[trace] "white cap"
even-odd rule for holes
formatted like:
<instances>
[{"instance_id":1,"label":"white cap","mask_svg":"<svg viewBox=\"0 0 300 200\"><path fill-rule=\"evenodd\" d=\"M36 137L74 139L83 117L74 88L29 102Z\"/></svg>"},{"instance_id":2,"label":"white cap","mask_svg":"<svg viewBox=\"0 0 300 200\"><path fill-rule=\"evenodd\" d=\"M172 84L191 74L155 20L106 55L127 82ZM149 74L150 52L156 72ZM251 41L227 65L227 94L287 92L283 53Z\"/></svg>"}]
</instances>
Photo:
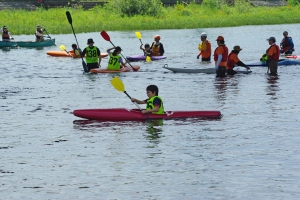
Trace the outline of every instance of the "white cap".
<instances>
[{"instance_id":1,"label":"white cap","mask_svg":"<svg viewBox=\"0 0 300 200\"><path fill-rule=\"evenodd\" d=\"M202 34L201 32L201 37L207 37L207 35L204 31Z\"/></svg>"}]
</instances>

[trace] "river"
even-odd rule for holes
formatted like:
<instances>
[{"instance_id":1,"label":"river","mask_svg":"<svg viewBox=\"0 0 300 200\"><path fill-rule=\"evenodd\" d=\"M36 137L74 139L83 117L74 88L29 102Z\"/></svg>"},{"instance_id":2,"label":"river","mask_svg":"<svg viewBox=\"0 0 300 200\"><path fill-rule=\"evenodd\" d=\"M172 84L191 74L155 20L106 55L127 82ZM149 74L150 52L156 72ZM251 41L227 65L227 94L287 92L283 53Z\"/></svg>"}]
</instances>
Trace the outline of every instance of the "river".
<instances>
[{"instance_id":1,"label":"river","mask_svg":"<svg viewBox=\"0 0 300 200\"><path fill-rule=\"evenodd\" d=\"M138 72L115 74L100 74L90 75L84 74L80 59L58 58L47 56L46 51L59 50L58 46L63 44L69 48L75 41L74 34L58 35L51 35L56 41L57 47L9 49L0 49L1 72L0 99L0 137L1 141L0 148L0 191L2 199L252 199L300 199L300 159L299 155L300 125L299 87L300 83L299 66L279 66L277 78L268 76L266 67L253 67L251 74L217 79L214 74L188 74L174 73L163 68L165 63L170 67L202 68L213 67L213 63L204 65L196 57L198 53L197 47L200 41L200 34L205 31L215 50L217 35L223 35L230 51L236 45L240 45L242 50L239 56L244 63L256 62L269 46L266 39L273 35L279 44L283 31L287 30L293 38L297 55L300 52L299 24L284 25L247 26L223 28L141 31L143 43L151 43L155 34L161 35L161 41L164 45L167 59L148 63L138 62L141 68ZM117 74L122 80L129 95L139 99L146 99L146 87L151 84L156 84L159 88L159 95L163 98L165 110L220 110L223 118L212 120L164 120L161 126L154 125L150 122L102 122L83 120L72 115L72 110L88 108L136 108L124 94L115 90L110 83L111 77ZM113 43L122 47L124 56L142 53L139 49L140 42L136 37L134 31L107 31ZM85 47L88 38L92 38L103 53L112 45L101 37L100 30L95 33L76 33L81 48ZM15 40L32 40L34 35L15 36ZM102 68L107 65L107 58L102 61Z\"/></svg>"}]
</instances>

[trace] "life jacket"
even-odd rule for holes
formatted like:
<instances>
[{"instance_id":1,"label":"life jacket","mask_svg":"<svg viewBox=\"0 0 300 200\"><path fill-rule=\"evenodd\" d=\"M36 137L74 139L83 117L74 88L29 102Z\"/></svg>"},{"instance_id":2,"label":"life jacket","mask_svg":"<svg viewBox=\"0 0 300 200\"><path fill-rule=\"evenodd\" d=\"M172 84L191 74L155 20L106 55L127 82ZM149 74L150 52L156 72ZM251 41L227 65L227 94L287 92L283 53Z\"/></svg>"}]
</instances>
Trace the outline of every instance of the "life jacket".
<instances>
[{"instance_id":1,"label":"life jacket","mask_svg":"<svg viewBox=\"0 0 300 200\"><path fill-rule=\"evenodd\" d=\"M219 47L215 49L214 54L214 61L217 61L218 59L218 54L216 54L216 50L221 47L222 49L223 47L224 51L222 55L222 59L221 62L226 62L228 57L228 48L224 45L223 45L219 46Z\"/></svg>"},{"instance_id":2,"label":"life jacket","mask_svg":"<svg viewBox=\"0 0 300 200\"><path fill-rule=\"evenodd\" d=\"M152 49L152 54L150 55L155 56L161 55L160 54L160 43L161 45L160 41L158 45L157 46L156 42L153 42L152 44L152 48L151 51Z\"/></svg>"},{"instance_id":3,"label":"life jacket","mask_svg":"<svg viewBox=\"0 0 300 200\"><path fill-rule=\"evenodd\" d=\"M161 104L158 111L156 112L151 113L154 114L164 114L164 111L163 102L161 98L162 97L156 96L151 97L148 101L147 99L147 103L146 110L150 110L154 108L155 107L153 103L155 98L159 98L161 100Z\"/></svg>"},{"instance_id":4,"label":"life jacket","mask_svg":"<svg viewBox=\"0 0 300 200\"><path fill-rule=\"evenodd\" d=\"M226 70L229 70L234 68L236 63L235 64L234 60L231 59L231 55L235 53L232 52L228 55L227 64Z\"/></svg>"},{"instance_id":5,"label":"life jacket","mask_svg":"<svg viewBox=\"0 0 300 200\"><path fill-rule=\"evenodd\" d=\"M36 35L36 34L35 32L36 38L38 40L43 39L43 37ZM43 31L41 30L37 30L37 32L40 32L38 33L43 34Z\"/></svg>"},{"instance_id":6,"label":"life jacket","mask_svg":"<svg viewBox=\"0 0 300 200\"><path fill-rule=\"evenodd\" d=\"M281 42L283 48L290 47L289 39L292 37L288 36L286 38L285 36L282 40L282 44Z\"/></svg>"},{"instance_id":7,"label":"life jacket","mask_svg":"<svg viewBox=\"0 0 300 200\"><path fill-rule=\"evenodd\" d=\"M94 48L90 48L88 45L86 48L86 62L89 63L96 63L98 62L97 47L95 46L92 47Z\"/></svg>"},{"instance_id":8,"label":"life jacket","mask_svg":"<svg viewBox=\"0 0 300 200\"><path fill-rule=\"evenodd\" d=\"M110 56L107 69L112 70L120 70L121 65L120 64L119 60L121 56L119 55L121 54L119 54L115 56L114 57L112 53L110 53Z\"/></svg>"},{"instance_id":9,"label":"life jacket","mask_svg":"<svg viewBox=\"0 0 300 200\"><path fill-rule=\"evenodd\" d=\"M9 31L3 31L2 35L2 39L8 39L9 41L10 38L8 32Z\"/></svg>"},{"instance_id":10,"label":"life jacket","mask_svg":"<svg viewBox=\"0 0 300 200\"><path fill-rule=\"evenodd\" d=\"M278 45L274 44L275 45L271 45L266 51L267 55L269 55L268 52L273 46L276 48L277 52L270 57L270 55L268 60L273 60L278 61L280 56L280 49Z\"/></svg>"}]
</instances>

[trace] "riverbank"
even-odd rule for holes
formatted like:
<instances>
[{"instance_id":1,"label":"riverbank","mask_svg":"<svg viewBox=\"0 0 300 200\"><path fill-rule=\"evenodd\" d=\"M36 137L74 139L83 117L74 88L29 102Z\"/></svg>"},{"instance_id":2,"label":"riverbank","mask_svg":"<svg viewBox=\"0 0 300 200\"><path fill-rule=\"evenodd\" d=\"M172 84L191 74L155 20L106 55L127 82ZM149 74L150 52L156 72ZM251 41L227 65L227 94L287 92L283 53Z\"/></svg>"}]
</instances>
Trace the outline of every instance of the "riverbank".
<instances>
[{"instance_id":1,"label":"riverbank","mask_svg":"<svg viewBox=\"0 0 300 200\"><path fill-rule=\"evenodd\" d=\"M14 10L4 10L0 11L0 21L6 24L0 24L0 26L7 25L9 30L13 35L28 34L33 34L37 24L41 24L51 34L62 34L73 33L66 17L65 11L70 11L73 21L73 25L76 33L89 32L95 32L103 30L144 30L167 29L185 29L196 28L219 27L229 27L247 25L285 24L296 23L300 23L300 18L299 14L300 10L300 5L295 6L269 7L254 7L247 3L236 3L234 7L223 5L219 6L211 5L204 5L190 4L186 6L182 4L175 5L174 7L164 7L158 17L137 15L130 17L124 17L119 13L114 13L109 10L99 6L89 10L64 8L58 8L46 10L40 9L36 11Z\"/></svg>"}]
</instances>

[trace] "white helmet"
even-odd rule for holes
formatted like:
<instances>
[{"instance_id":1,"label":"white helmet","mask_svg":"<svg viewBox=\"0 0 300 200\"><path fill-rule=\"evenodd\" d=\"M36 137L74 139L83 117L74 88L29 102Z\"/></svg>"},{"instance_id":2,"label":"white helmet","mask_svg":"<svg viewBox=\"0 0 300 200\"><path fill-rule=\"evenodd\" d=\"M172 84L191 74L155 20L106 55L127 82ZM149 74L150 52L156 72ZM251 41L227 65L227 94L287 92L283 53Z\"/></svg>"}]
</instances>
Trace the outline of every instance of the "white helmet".
<instances>
[{"instance_id":1,"label":"white helmet","mask_svg":"<svg viewBox=\"0 0 300 200\"><path fill-rule=\"evenodd\" d=\"M201 32L201 37L207 37L207 35L204 31L202 34Z\"/></svg>"}]
</instances>

